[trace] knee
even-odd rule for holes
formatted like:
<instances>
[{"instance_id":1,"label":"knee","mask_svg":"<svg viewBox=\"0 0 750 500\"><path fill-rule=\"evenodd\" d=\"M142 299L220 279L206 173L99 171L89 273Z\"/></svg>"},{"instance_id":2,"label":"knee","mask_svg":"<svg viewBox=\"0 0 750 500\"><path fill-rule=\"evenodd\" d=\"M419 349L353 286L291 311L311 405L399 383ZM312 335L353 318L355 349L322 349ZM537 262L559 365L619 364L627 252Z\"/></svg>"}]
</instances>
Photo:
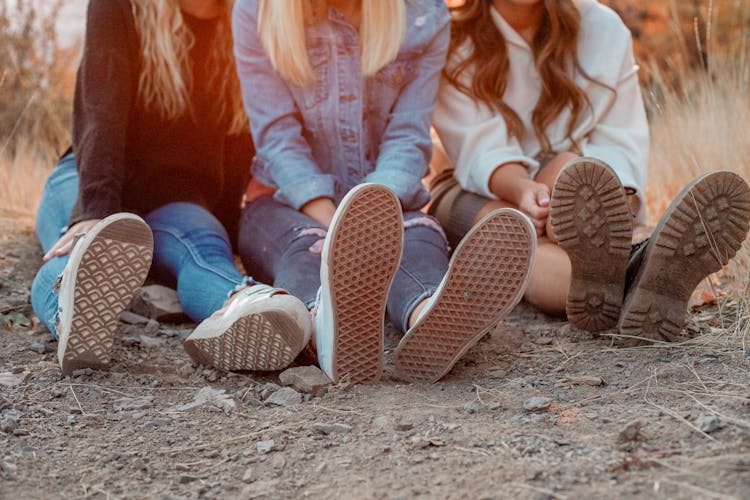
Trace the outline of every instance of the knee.
<instances>
[{"instance_id":1,"label":"knee","mask_svg":"<svg viewBox=\"0 0 750 500\"><path fill-rule=\"evenodd\" d=\"M423 239L430 241L440 242L440 244L448 250L449 245L447 237L443 228L436 218L432 216L420 213L414 213L410 214L406 214L404 218L404 229L406 234L417 233L421 235Z\"/></svg>"}]
</instances>

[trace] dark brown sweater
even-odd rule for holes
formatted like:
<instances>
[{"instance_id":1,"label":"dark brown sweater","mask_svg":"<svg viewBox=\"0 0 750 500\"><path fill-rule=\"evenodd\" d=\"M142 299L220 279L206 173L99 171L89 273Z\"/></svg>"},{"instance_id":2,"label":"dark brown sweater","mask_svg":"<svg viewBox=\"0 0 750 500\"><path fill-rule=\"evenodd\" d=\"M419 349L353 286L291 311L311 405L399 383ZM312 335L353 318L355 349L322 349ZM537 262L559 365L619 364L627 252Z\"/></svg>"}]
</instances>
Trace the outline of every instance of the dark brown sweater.
<instances>
[{"instance_id":1,"label":"dark brown sweater","mask_svg":"<svg viewBox=\"0 0 750 500\"><path fill-rule=\"evenodd\" d=\"M79 194L69 223L103 217L121 211L128 211L143 215L165 204L180 201L196 203L206 208L219 218L233 237L236 231L242 194L247 184L254 151L249 133L238 136L228 136L229 119L220 116L218 105L223 96L217 95L209 82L212 71L204 66L219 23L215 20L201 20L182 13L195 38L190 54L193 82L190 96L193 112L172 121L164 120L157 111L144 109L137 100L137 89L141 66L140 45L129 0L91 0L88 7L87 26L83 56L77 78L74 104L73 147L80 177Z\"/></svg>"}]
</instances>

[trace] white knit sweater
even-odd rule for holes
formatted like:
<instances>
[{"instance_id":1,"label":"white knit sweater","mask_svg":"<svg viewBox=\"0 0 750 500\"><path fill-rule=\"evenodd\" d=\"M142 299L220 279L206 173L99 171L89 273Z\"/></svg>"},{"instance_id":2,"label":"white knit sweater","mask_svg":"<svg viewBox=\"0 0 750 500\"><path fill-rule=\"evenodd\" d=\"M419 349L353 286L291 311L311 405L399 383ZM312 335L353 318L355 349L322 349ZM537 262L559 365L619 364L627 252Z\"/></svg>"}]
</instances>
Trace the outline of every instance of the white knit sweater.
<instances>
[{"instance_id":1,"label":"white knit sweater","mask_svg":"<svg viewBox=\"0 0 750 500\"><path fill-rule=\"evenodd\" d=\"M634 60L630 33L618 16L610 9L593 0L576 0L582 17L578 53L581 66L592 79L615 89L617 93L580 75L575 75L575 81L585 92L592 106L578 121L572 135L582 149L583 155L602 159L615 170L625 186L635 188L642 199L644 194L649 143L648 126L637 75L638 68ZM521 118L525 131L521 140L508 137L506 124L502 116L468 97L444 80L441 85L433 124L455 169L457 179L463 189L495 199L489 188L490 177L497 167L510 162L518 162L527 166L533 178L540 166L535 157L542 149L533 129L532 112L541 92L541 81L528 44L493 7L492 12L495 23L506 39L510 64L505 100ZM566 109L546 130L554 152L570 151L572 144L566 137L566 127L570 114ZM466 54L470 48L468 43L457 55ZM471 75L468 70L462 77L470 81ZM639 219L646 215L642 208Z\"/></svg>"}]
</instances>

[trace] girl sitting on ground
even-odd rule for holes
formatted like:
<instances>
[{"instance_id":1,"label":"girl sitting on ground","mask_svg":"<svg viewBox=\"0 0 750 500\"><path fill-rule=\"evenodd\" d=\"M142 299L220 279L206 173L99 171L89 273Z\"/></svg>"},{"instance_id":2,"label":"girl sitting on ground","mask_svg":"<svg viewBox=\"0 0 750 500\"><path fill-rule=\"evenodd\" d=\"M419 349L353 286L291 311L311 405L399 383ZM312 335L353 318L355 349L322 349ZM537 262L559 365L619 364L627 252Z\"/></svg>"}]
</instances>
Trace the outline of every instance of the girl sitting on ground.
<instances>
[{"instance_id":1,"label":"girl sitting on ground","mask_svg":"<svg viewBox=\"0 0 750 500\"><path fill-rule=\"evenodd\" d=\"M648 126L639 86L630 33L614 12L593 0L468 0L453 10L451 45L433 122L453 168L438 174L432 181L430 211L444 226L451 241L459 239L490 211L502 207L516 207L533 219L540 240L525 299L547 313L566 314L574 326L595 332L619 325L623 334L656 339L675 339L681 330L690 293L702 278L719 268L738 250L748 228L748 189L742 178L728 172L709 174L690 184L667 211L649 242L631 248L634 231L642 234L646 216L644 200L649 143ZM700 222L707 219L714 221L704 227Z\"/></svg>"},{"instance_id":2,"label":"girl sitting on ground","mask_svg":"<svg viewBox=\"0 0 750 500\"><path fill-rule=\"evenodd\" d=\"M396 353L396 369L403 378L435 381L447 373L461 355L504 316L522 296L534 250L534 231L528 219L514 209L491 213L466 235L449 262L448 246L441 226L420 210L430 198L421 183L431 155L429 127L449 39L449 16L443 0L239 0L235 8L234 25L236 59L257 153L241 223L239 247L244 264L258 276L290 291L304 302L314 315L314 337L320 366L334 381L346 376L352 383L378 379L382 372L384 312L398 329L406 333Z\"/></svg>"},{"instance_id":3,"label":"girl sitting on ground","mask_svg":"<svg viewBox=\"0 0 750 500\"><path fill-rule=\"evenodd\" d=\"M302 349L311 331L306 308L297 299L242 275L234 265L229 235L235 233L242 193L247 182L253 150L233 60L230 25L231 1L157 0L92 0L89 4L83 56L76 83L72 150L62 157L47 182L37 215L36 230L45 253L44 262L32 285L32 304L37 315L59 341L58 356L64 375L79 368L109 365L111 348L120 315L153 266L154 274L175 282L182 306L190 318L201 323L184 345L195 361L223 369L277 369L286 366Z\"/></svg>"}]
</instances>

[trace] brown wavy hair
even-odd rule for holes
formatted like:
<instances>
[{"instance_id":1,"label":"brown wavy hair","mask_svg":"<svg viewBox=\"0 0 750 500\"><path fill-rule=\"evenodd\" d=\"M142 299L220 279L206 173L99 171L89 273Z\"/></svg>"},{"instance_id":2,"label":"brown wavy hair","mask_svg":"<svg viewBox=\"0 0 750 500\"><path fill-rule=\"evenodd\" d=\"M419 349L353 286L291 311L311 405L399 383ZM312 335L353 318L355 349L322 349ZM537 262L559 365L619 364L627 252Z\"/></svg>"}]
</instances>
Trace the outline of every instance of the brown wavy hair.
<instances>
[{"instance_id":1,"label":"brown wavy hair","mask_svg":"<svg viewBox=\"0 0 750 500\"><path fill-rule=\"evenodd\" d=\"M492 0L466 0L463 4L452 9L451 42L448 55L449 62L444 71L445 78L460 91L502 115L507 125L509 136L520 140L524 134L524 126L519 116L503 99L506 90L510 63L505 39L493 20L491 14ZM576 71L591 80L581 66L577 56L578 38L580 27L580 14L573 0L543 0L544 12L541 23L531 44L535 65L541 77L542 87L541 95L533 111L532 122L535 133L542 147L543 153L551 153L551 145L545 129L568 107L572 112L567 124L567 138L571 140L574 149L581 149L572 136L573 128L590 104L587 96L581 88L577 86L571 75ZM462 73L468 69L473 70L473 79L468 84L460 78ZM469 57L461 59L458 53L468 43L472 50Z\"/></svg>"},{"instance_id":2,"label":"brown wavy hair","mask_svg":"<svg viewBox=\"0 0 750 500\"><path fill-rule=\"evenodd\" d=\"M138 100L148 109L155 109L166 119L174 119L192 111L189 95L193 84L189 56L189 52L195 41L184 20L177 0L131 0L133 14L140 41L143 64L138 84ZM230 134L238 134L248 130L249 125L242 100L239 81L235 69L231 31L231 15L233 0L220 1L221 12L217 21L216 35L209 58L204 64L212 66L214 71L210 78L210 88L215 89L221 117L230 121Z\"/></svg>"}]
</instances>

